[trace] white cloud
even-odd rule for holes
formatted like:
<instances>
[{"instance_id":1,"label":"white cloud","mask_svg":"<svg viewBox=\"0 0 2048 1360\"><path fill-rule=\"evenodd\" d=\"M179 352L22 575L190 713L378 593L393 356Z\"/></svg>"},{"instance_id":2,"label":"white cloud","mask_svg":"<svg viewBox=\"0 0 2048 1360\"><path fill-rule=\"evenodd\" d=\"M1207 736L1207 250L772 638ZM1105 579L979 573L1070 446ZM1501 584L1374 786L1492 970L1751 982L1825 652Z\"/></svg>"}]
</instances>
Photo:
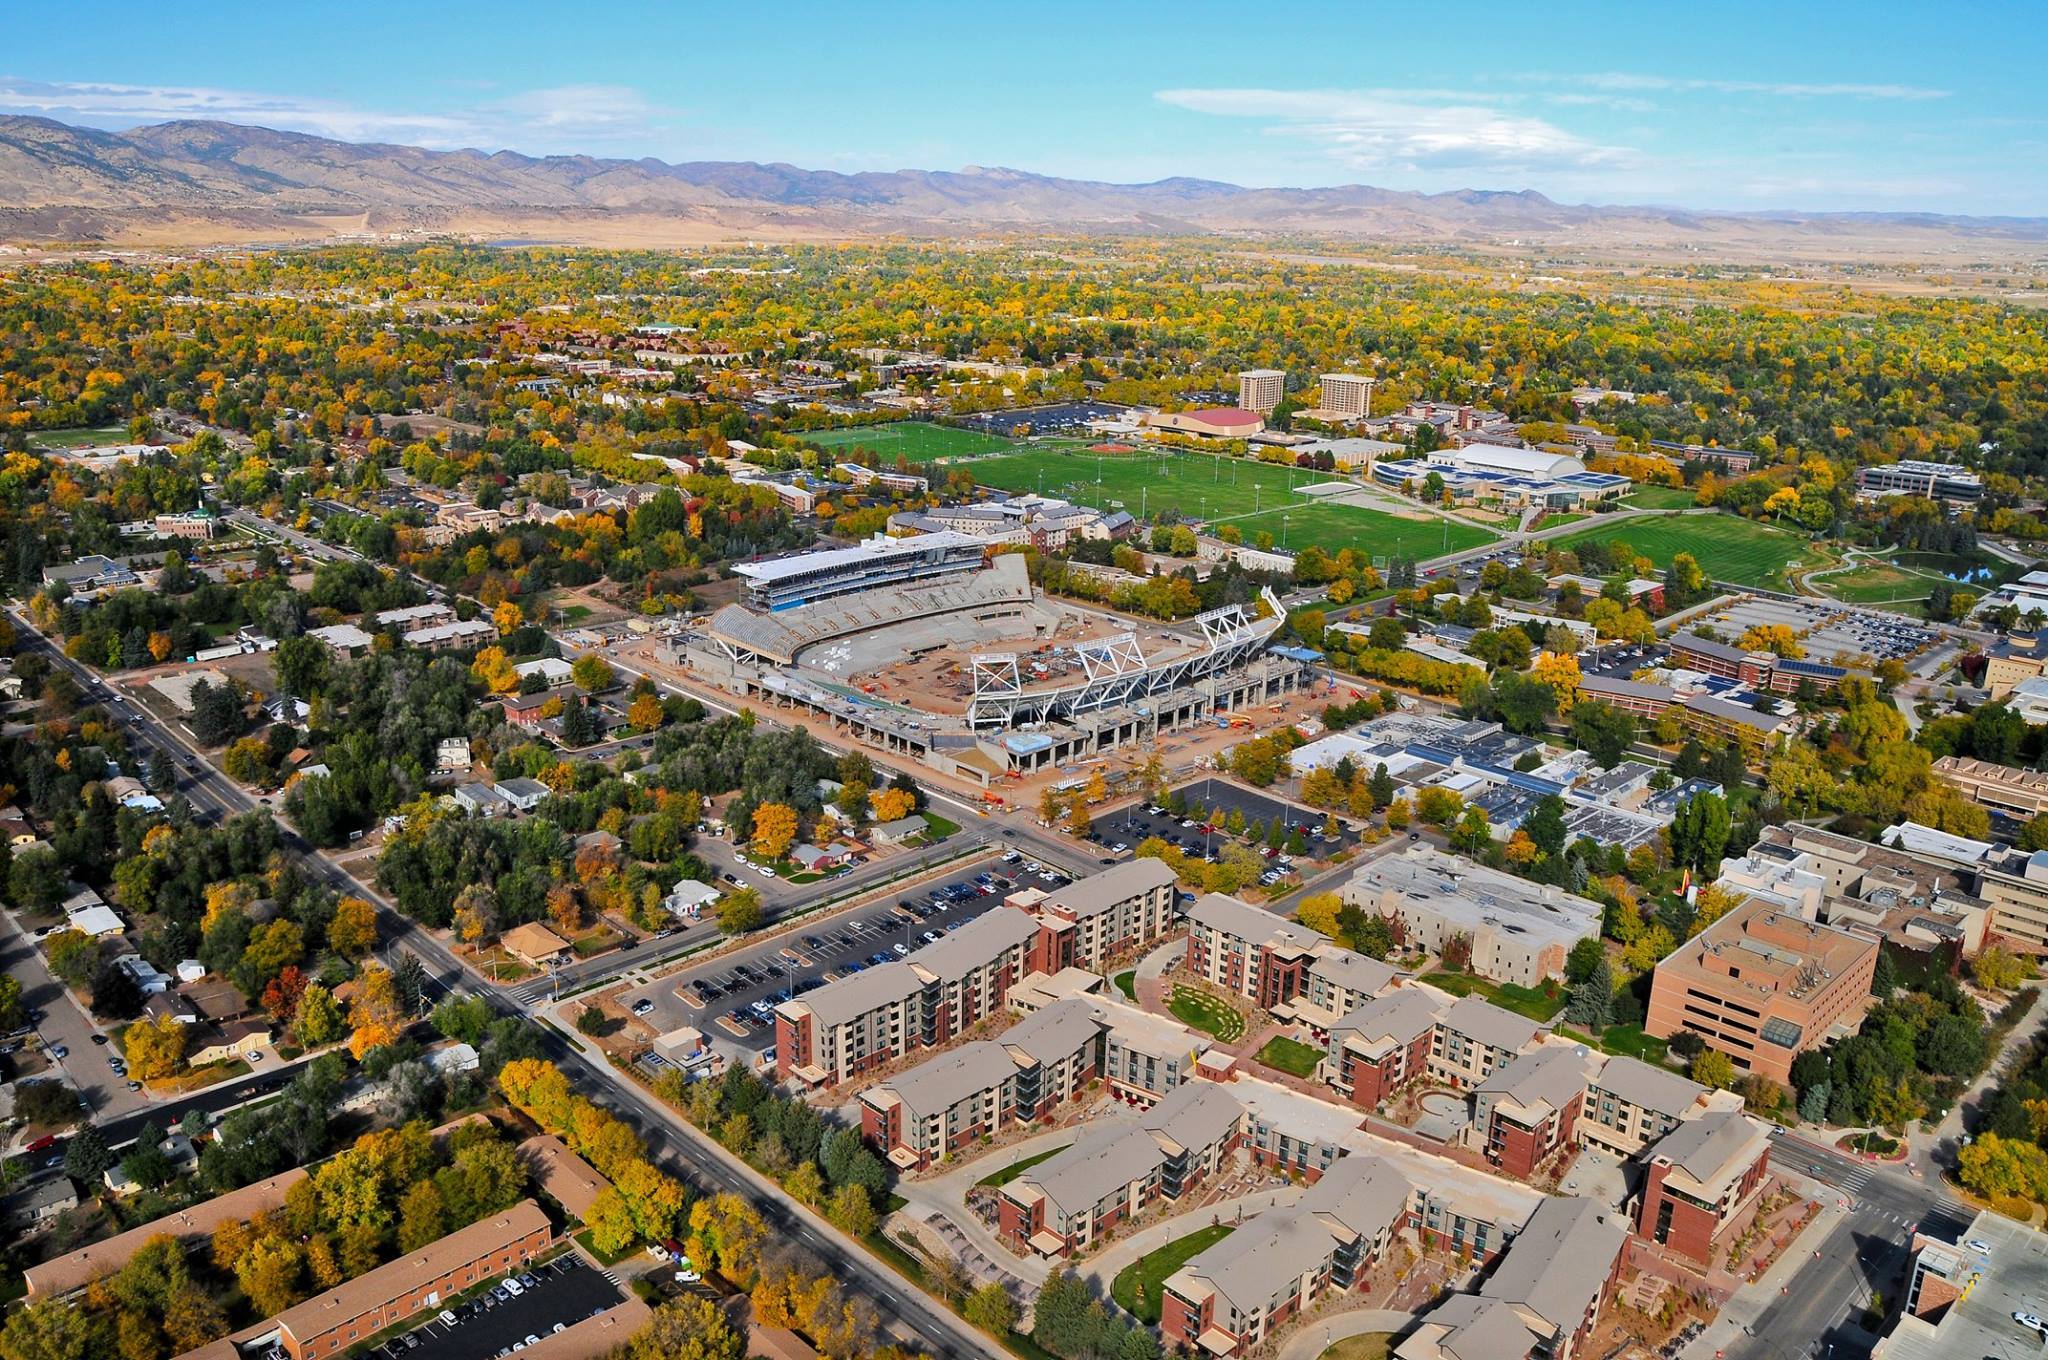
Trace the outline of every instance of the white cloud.
<instances>
[{"instance_id":1,"label":"white cloud","mask_svg":"<svg viewBox=\"0 0 2048 1360\"><path fill-rule=\"evenodd\" d=\"M1531 78L1548 83L1562 83L1610 91L1663 91L1687 93L1760 94L1790 98L1847 98L1871 100L1927 101L1949 98L1952 92L1934 88L1897 84L1767 82L1714 79L1679 78L1640 74L1611 72L1572 76L1544 75Z\"/></svg>"},{"instance_id":2,"label":"white cloud","mask_svg":"<svg viewBox=\"0 0 2048 1360\"><path fill-rule=\"evenodd\" d=\"M1640 159L1631 149L1596 143L1540 118L1506 112L1463 93L1381 90L1172 89L1156 92L1156 99L1176 107L1219 116L1273 120L1268 132L1308 140L1351 169L1370 172L1466 170L1525 173L1627 167Z\"/></svg>"}]
</instances>

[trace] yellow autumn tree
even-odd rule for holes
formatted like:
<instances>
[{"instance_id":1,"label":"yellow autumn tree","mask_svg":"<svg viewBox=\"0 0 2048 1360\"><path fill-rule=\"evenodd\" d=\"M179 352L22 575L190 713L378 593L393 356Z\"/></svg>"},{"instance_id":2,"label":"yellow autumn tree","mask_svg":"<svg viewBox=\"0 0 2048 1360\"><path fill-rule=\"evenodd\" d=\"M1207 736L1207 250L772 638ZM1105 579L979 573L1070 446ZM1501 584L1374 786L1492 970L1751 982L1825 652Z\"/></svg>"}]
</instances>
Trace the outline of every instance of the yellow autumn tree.
<instances>
[{"instance_id":1,"label":"yellow autumn tree","mask_svg":"<svg viewBox=\"0 0 2048 1360\"><path fill-rule=\"evenodd\" d=\"M753 818L751 845L756 852L771 860L780 859L794 843L798 825L797 813L787 805L778 803L766 803L756 808Z\"/></svg>"},{"instance_id":2,"label":"yellow autumn tree","mask_svg":"<svg viewBox=\"0 0 2048 1360\"><path fill-rule=\"evenodd\" d=\"M498 604L493 611L492 620L494 626L501 635L509 634L523 626L525 619L522 609L516 602L508 599Z\"/></svg>"},{"instance_id":3,"label":"yellow autumn tree","mask_svg":"<svg viewBox=\"0 0 2048 1360\"><path fill-rule=\"evenodd\" d=\"M123 1046L130 1072L135 1079L144 1081L173 1076L183 1064L186 1047L187 1027L174 1016L165 1015L153 1020L146 1017L131 1024L125 1032Z\"/></svg>"},{"instance_id":4,"label":"yellow autumn tree","mask_svg":"<svg viewBox=\"0 0 2048 1360\"><path fill-rule=\"evenodd\" d=\"M493 645L480 650L473 661L471 669L472 675L494 693L513 693L519 689L520 679L516 669L502 647Z\"/></svg>"},{"instance_id":5,"label":"yellow autumn tree","mask_svg":"<svg viewBox=\"0 0 2048 1360\"><path fill-rule=\"evenodd\" d=\"M340 899L328 928L327 943L337 952L348 958L359 958L368 953L377 941L376 908L363 898L346 896Z\"/></svg>"},{"instance_id":6,"label":"yellow autumn tree","mask_svg":"<svg viewBox=\"0 0 2048 1360\"><path fill-rule=\"evenodd\" d=\"M870 795L870 803L875 821L886 823L909 816L915 808L915 795L907 790L890 788L874 790Z\"/></svg>"},{"instance_id":7,"label":"yellow autumn tree","mask_svg":"<svg viewBox=\"0 0 2048 1360\"><path fill-rule=\"evenodd\" d=\"M402 1032L404 1020L394 974L380 965L373 963L365 965L357 981L357 992L348 1012L352 1032L349 1041L350 1053L359 1060L369 1051L396 1041Z\"/></svg>"},{"instance_id":8,"label":"yellow autumn tree","mask_svg":"<svg viewBox=\"0 0 2048 1360\"><path fill-rule=\"evenodd\" d=\"M1556 699L1557 712L1562 716L1568 715L1576 699L1581 675L1576 657L1544 651L1540 654L1530 668L1530 678L1550 687Z\"/></svg>"}]
</instances>

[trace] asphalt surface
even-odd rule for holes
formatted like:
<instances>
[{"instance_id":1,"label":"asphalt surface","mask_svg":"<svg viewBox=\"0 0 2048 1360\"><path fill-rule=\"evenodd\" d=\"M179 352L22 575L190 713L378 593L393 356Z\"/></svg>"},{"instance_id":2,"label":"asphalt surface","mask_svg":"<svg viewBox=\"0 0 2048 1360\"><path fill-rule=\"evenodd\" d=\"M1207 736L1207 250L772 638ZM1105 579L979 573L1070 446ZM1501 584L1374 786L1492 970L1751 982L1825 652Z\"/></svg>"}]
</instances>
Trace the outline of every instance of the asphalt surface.
<instances>
[{"instance_id":1,"label":"asphalt surface","mask_svg":"<svg viewBox=\"0 0 2048 1360\"><path fill-rule=\"evenodd\" d=\"M766 1052L773 1044L772 1006L831 974L857 971L876 962L902 958L928 942L922 937L946 933L1000 905L1006 893L1028 886L1049 892L1071 880L1048 867L1049 877L1025 872L1023 861L1004 863L992 852L954 870L904 887L860 908L830 916L690 968L627 989L622 998L630 1008L645 1003L653 1008L640 1018L661 1033L685 1025L699 1028L721 1045L751 1053ZM943 898L944 891L957 886L971 894L958 899ZM980 891L982 873L992 875L988 893ZM706 983L719 988L719 995L698 992ZM906 919L900 905L910 903L914 919ZM934 894L942 894L944 908L929 901ZM748 1013L757 1004L768 1014Z\"/></svg>"},{"instance_id":2,"label":"asphalt surface","mask_svg":"<svg viewBox=\"0 0 2048 1360\"><path fill-rule=\"evenodd\" d=\"M118 1052L112 1044L96 1045L91 1039L102 1032L64 986L49 972L42 954L9 913L0 913L0 970L22 982L24 1009L32 1016L39 1012L43 1018L33 1024L56 1071L43 1075L60 1076L77 1088L95 1122L104 1122L149 1106L146 1094L128 1090L128 1077L116 1075L107 1064L108 1055ZM67 1051L64 1058L54 1056L59 1048Z\"/></svg>"},{"instance_id":3,"label":"asphalt surface","mask_svg":"<svg viewBox=\"0 0 2048 1360\"><path fill-rule=\"evenodd\" d=\"M365 1354L364 1360L395 1360L411 1354L434 1360L486 1360L531 1336L548 1337L557 1325L570 1326L617 1305L625 1296L614 1273L595 1268L572 1252L523 1274L538 1281L518 1296L495 1301L491 1307L465 1305L456 1324L451 1327L423 1308L430 1321L408 1333L420 1341L417 1347L407 1348L402 1341L388 1342Z\"/></svg>"},{"instance_id":4,"label":"asphalt surface","mask_svg":"<svg viewBox=\"0 0 2048 1360\"><path fill-rule=\"evenodd\" d=\"M1772 1163L1813 1177L1848 1199L1852 1208L1790 1280L1786 1290L1727 1352L1729 1360L1800 1360L1867 1355L1876 1338L1861 1326L1861 1317L1874 1292L1896 1307L1910 1260L1910 1241L1916 1230L1954 1241L1974 1218L1974 1211L1936 1186L1924 1184L1904 1172L1864 1163L1787 1134L1772 1140Z\"/></svg>"}]
</instances>

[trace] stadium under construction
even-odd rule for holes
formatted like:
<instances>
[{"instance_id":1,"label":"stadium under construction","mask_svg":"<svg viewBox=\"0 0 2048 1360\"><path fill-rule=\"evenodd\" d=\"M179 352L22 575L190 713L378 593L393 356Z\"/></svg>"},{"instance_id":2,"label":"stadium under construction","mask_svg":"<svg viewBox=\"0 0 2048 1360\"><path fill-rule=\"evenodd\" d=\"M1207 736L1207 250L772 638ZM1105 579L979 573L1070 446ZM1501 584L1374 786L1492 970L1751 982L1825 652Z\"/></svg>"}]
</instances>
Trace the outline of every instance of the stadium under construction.
<instances>
[{"instance_id":1,"label":"stadium under construction","mask_svg":"<svg viewBox=\"0 0 2048 1360\"><path fill-rule=\"evenodd\" d=\"M737 696L772 706L807 708L853 738L987 787L1000 779L1031 774L1289 695L1310 685L1316 653L1271 645L1284 617L1270 590L1251 603L1229 605L1168 627L1044 597L1031 586L1024 557L1010 553L963 565L964 552L929 535L742 564L749 602L722 607L700 628L670 641L666 659ZM796 601L784 585L801 580L806 598Z\"/></svg>"}]
</instances>

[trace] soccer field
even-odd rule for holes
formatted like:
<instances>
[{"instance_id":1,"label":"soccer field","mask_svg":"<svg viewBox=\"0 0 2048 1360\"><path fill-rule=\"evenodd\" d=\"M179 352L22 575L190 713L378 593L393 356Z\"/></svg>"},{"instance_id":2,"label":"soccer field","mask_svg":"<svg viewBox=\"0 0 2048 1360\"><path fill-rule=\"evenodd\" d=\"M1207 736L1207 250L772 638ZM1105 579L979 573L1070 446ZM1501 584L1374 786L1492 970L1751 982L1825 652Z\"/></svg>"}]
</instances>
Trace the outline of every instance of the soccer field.
<instances>
[{"instance_id":1,"label":"soccer field","mask_svg":"<svg viewBox=\"0 0 2048 1360\"><path fill-rule=\"evenodd\" d=\"M1719 513L1707 515L1679 515L1612 522L1552 542L1560 549L1591 541L1610 542L1619 540L1664 568L1678 552L1691 553L1710 578L1735 584L1768 587L1782 585L1787 567L1821 560L1803 536L1769 525Z\"/></svg>"},{"instance_id":2,"label":"soccer field","mask_svg":"<svg viewBox=\"0 0 2048 1360\"><path fill-rule=\"evenodd\" d=\"M129 443L127 428L121 425L108 425L99 427L44 430L32 433L29 438L31 444L55 450Z\"/></svg>"},{"instance_id":3,"label":"soccer field","mask_svg":"<svg viewBox=\"0 0 2048 1360\"><path fill-rule=\"evenodd\" d=\"M1276 544L1296 549L1314 544L1332 553L1348 546L1375 556L1427 555L1484 544L1494 536L1479 526L1445 522L1418 511L1415 519L1366 507L1323 502L1298 495L1297 487L1329 483L1329 474L1244 460L1170 452L1098 456L1081 451L1032 450L975 459L962 464L983 485L1014 492L1040 492L1103 508L1121 508L1141 517L1169 513L1238 527L1249 541L1258 531L1272 532Z\"/></svg>"},{"instance_id":4,"label":"soccer field","mask_svg":"<svg viewBox=\"0 0 2048 1360\"><path fill-rule=\"evenodd\" d=\"M822 449L835 450L864 447L891 458L898 454L915 461L1003 451L1013 447L1012 441L976 431L944 427L921 422L899 422L865 427L800 433L796 438Z\"/></svg>"}]
</instances>

